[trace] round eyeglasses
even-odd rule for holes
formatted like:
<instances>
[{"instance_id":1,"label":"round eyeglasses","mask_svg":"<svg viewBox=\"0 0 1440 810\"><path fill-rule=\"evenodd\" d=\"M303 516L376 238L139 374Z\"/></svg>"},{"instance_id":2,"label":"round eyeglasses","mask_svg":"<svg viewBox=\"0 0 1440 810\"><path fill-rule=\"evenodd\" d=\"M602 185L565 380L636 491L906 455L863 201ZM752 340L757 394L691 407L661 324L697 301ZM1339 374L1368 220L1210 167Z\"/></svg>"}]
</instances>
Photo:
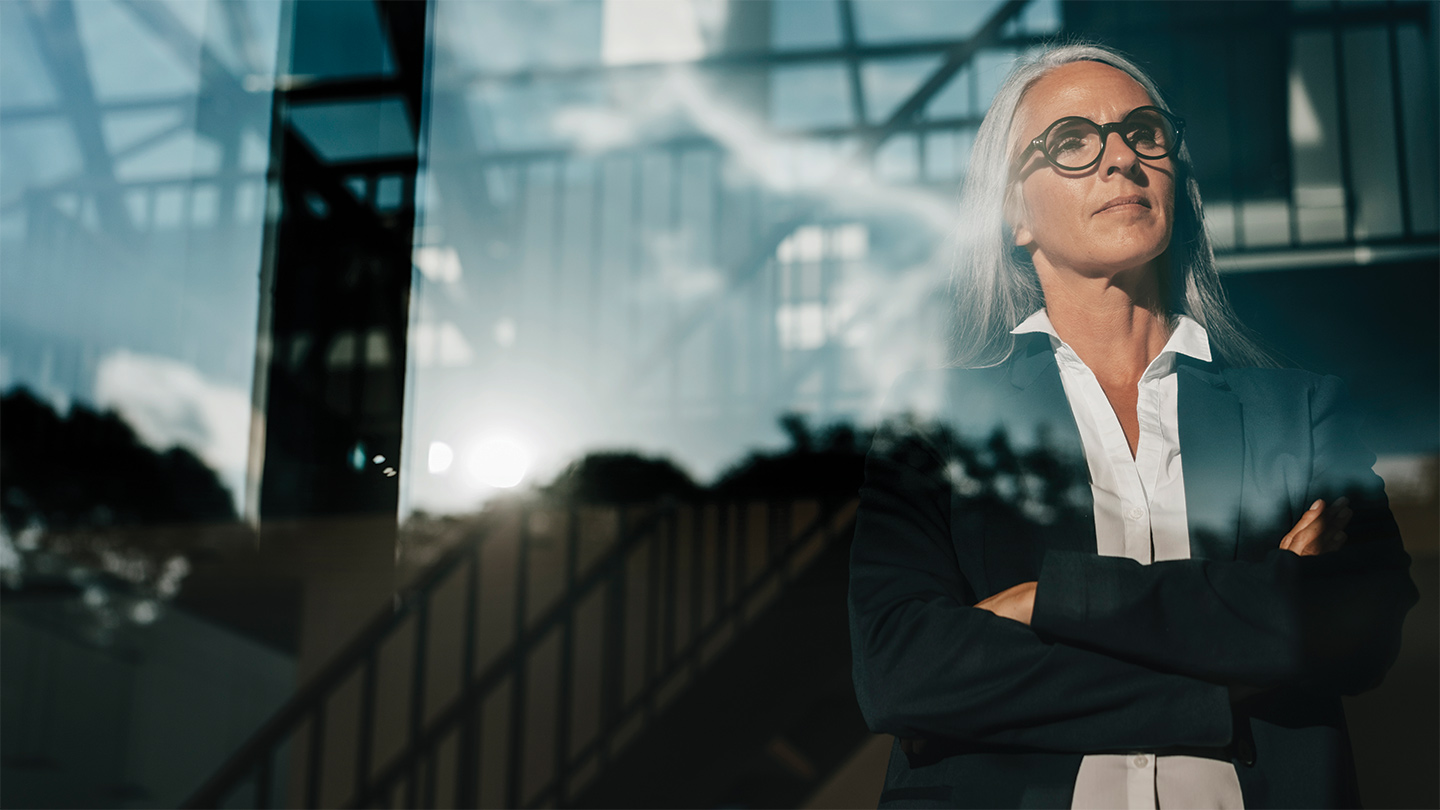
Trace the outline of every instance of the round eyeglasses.
<instances>
[{"instance_id":1,"label":"round eyeglasses","mask_svg":"<svg viewBox=\"0 0 1440 810\"><path fill-rule=\"evenodd\" d=\"M1184 130L1184 120L1155 106L1143 106L1130 111L1121 122L1101 125L1079 116L1064 117L1054 122L1021 153L1015 164L1015 173L1019 172L1032 151L1039 151L1049 163L1064 171L1081 171L1096 165L1103 156L1109 134L1115 131L1140 158L1159 159L1171 155L1179 148Z\"/></svg>"}]
</instances>

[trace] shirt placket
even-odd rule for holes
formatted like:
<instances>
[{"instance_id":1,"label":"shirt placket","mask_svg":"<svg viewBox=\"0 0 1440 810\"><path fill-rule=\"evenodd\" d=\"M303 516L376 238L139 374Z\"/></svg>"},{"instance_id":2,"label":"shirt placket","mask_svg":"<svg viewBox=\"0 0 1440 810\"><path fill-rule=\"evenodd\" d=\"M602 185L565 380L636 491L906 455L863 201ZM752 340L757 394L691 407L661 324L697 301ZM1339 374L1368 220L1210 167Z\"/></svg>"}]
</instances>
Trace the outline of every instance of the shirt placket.
<instances>
[{"instance_id":1,"label":"shirt placket","mask_svg":"<svg viewBox=\"0 0 1440 810\"><path fill-rule=\"evenodd\" d=\"M1114 490L1121 504L1123 544L1125 556L1147 564L1151 561L1150 527L1148 497L1141 480L1135 457L1131 456L1129 444L1115 412L1094 374L1077 356L1074 360L1083 383L1090 412L1095 420L1114 485ZM1154 437L1147 439L1143 428L1137 447L1137 458L1141 450L1155 445Z\"/></svg>"},{"instance_id":2,"label":"shirt placket","mask_svg":"<svg viewBox=\"0 0 1440 810\"><path fill-rule=\"evenodd\" d=\"M1095 420L1122 509L1125 556L1145 564L1153 562L1151 501L1158 478L1162 435L1159 377L1164 369L1163 358L1156 358L1137 385L1137 418L1139 429L1136 452L1133 458L1118 417L1094 374L1067 346L1067 363L1081 380L1091 416ZM1125 757L1125 789L1127 810L1157 810L1156 787L1157 757L1151 752L1135 751Z\"/></svg>"},{"instance_id":3,"label":"shirt placket","mask_svg":"<svg viewBox=\"0 0 1440 810\"><path fill-rule=\"evenodd\" d=\"M1154 754L1137 752L1130 755L1126 761L1127 793L1127 810L1157 810L1155 769L1157 764Z\"/></svg>"},{"instance_id":4,"label":"shirt placket","mask_svg":"<svg viewBox=\"0 0 1440 810\"><path fill-rule=\"evenodd\" d=\"M1138 385L1137 400L1137 417L1139 432L1136 455L1129 466L1133 468L1145 515L1142 526L1137 526L1132 546L1127 543L1127 555L1146 564L1154 562L1154 512L1153 505L1158 481L1163 446L1160 378L1165 370L1164 353L1150 364Z\"/></svg>"}]
</instances>

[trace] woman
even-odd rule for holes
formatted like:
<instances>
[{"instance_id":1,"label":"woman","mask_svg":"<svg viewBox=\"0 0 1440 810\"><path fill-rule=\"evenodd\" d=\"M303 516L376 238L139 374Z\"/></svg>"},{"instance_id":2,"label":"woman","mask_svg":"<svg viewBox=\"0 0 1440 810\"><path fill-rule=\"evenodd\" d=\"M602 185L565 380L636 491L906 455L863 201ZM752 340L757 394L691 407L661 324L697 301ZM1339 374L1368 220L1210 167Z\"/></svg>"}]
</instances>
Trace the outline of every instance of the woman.
<instances>
[{"instance_id":1,"label":"woman","mask_svg":"<svg viewBox=\"0 0 1440 810\"><path fill-rule=\"evenodd\" d=\"M959 340L956 367L902 379L890 404L910 417L879 434L869 456L851 563L850 610L856 693L871 729L896 736L881 806L1177 807L1352 806L1359 803L1340 697L1374 687L1397 655L1402 618L1417 597L1396 527L1337 380L1273 367L1229 311L1220 288L1179 120L1141 69L1111 50L1090 45L1053 48L1017 67L1000 88L977 137L962 207L970 219L956 271Z\"/></svg>"}]
</instances>

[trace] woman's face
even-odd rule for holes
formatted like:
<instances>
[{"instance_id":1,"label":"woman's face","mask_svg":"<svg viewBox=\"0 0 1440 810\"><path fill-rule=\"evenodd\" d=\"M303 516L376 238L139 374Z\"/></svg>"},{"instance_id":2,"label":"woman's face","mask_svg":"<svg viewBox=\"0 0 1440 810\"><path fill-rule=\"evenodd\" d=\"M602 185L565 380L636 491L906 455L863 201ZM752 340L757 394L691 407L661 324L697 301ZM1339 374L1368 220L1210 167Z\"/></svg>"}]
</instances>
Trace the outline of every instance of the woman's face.
<instances>
[{"instance_id":1,"label":"woman's face","mask_svg":"<svg viewBox=\"0 0 1440 810\"><path fill-rule=\"evenodd\" d=\"M1113 277L1116 273L1149 264L1168 248L1173 225L1175 169L1172 159L1142 159L1115 133L1111 132L1099 164L1081 171L1064 171L1052 165L1036 150L1017 169L1020 183L1008 212L1017 245L1028 247L1037 265L1094 276ZM1081 116L1100 124L1118 122L1137 107L1155 104L1143 88L1126 73L1098 62L1082 61L1061 66L1042 77L1025 93L1011 127L1011 161L1053 122L1066 116Z\"/></svg>"}]
</instances>

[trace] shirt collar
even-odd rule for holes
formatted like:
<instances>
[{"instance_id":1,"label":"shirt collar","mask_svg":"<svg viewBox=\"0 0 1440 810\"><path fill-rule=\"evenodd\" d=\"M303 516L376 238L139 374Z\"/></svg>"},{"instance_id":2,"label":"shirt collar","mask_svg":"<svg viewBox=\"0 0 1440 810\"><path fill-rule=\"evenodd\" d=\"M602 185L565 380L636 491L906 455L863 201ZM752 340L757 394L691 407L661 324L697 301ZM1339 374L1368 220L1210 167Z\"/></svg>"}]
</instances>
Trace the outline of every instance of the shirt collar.
<instances>
[{"instance_id":1,"label":"shirt collar","mask_svg":"<svg viewBox=\"0 0 1440 810\"><path fill-rule=\"evenodd\" d=\"M1176 328L1160 353L1162 357L1168 354L1184 354L1207 363L1212 359L1207 333L1203 326L1188 316L1183 314L1178 316ZM1022 334L1042 332L1050 336L1056 345L1069 346L1060 339L1049 318L1046 310L1042 307L1011 330L1011 334Z\"/></svg>"}]
</instances>

